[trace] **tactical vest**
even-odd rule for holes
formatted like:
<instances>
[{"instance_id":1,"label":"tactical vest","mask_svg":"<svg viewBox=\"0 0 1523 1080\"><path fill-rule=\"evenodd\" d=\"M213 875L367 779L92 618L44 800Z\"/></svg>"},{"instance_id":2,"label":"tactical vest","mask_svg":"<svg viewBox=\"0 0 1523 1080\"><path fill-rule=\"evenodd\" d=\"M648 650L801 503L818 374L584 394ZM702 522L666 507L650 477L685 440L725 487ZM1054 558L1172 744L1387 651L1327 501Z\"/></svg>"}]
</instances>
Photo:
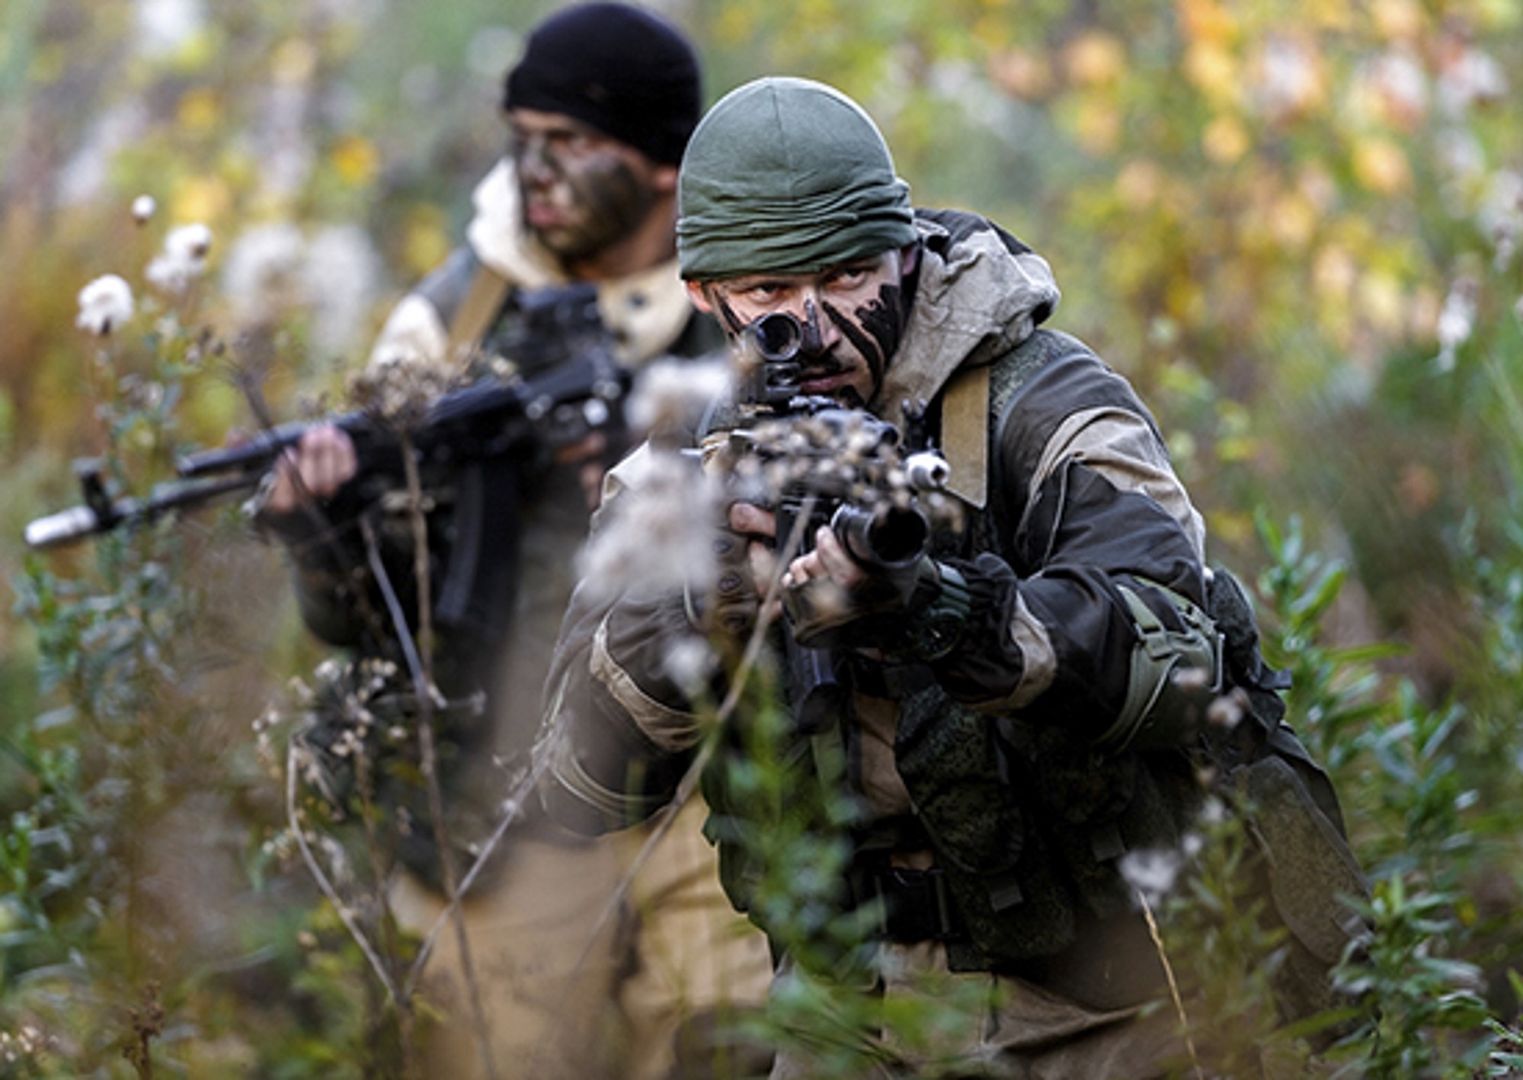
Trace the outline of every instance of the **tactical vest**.
<instances>
[{"instance_id":1,"label":"tactical vest","mask_svg":"<svg viewBox=\"0 0 1523 1080\"><path fill-rule=\"evenodd\" d=\"M1073 945L1081 927L1126 916L1135 909L1135 895L1117 869L1128 851L1179 848L1206 794L1196 774L1203 763L1216 766L1222 782L1239 784L1264 801L1262 815L1286 841L1271 859L1294 865L1297 884L1271 890L1285 922L1299 939L1309 939L1310 963L1301 965L1307 995L1326 983L1319 977L1338 957L1351 929L1335 894L1363 892L1363 880L1346 843L1332 786L1283 722L1277 674L1262 664L1251 610L1235 578L1219 567L1209 580L1206 610L1167 590L1185 630L1168 630L1132 592L1122 590L1133 616L1135 642L1128 698L1117 721L1098 742L1084 741L1052 724L973 712L950 698L932 678L904 678L895 751L897 769L912 798L917 826L930 842L959 930L945 938L951 970L997 971L1061 953ZM999 431L1018 389L1041 366L1088 349L1069 335L1040 330L988 367L959 373L942 395L943 446L953 465L953 491L975 507L961 540L938 536L938 557L988 551L1019 565L1001 539L1015 535L999 498L986 499ZM744 911L759 868L733 843L738 808L717 785L705 789L715 813L708 835L721 842L723 884ZM1208 699L1234 686L1244 691L1249 712L1236 739L1199 741L1194 752L1179 749L1184 729L1202 729ZM812 740L815 779L822 785L843 780L841 740L838 732ZM1180 688L1172 676L1182 667L1205 667L1217 685L1193 693Z\"/></svg>"}]
</instances>

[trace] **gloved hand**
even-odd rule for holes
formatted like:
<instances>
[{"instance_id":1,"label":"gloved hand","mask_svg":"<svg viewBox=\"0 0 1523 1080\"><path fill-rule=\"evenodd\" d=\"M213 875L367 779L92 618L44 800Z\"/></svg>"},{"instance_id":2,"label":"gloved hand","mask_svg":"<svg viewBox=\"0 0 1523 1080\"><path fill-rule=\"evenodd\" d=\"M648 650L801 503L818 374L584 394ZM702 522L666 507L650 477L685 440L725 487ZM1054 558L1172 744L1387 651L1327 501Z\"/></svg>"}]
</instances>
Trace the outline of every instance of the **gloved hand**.
<instances>
[{"instance_id":1,"label":"gloved hand","mask_svg":"<svg viewBox=\"0 0 1523 1080\"><path fill-rule=\"evenodd\" d=\"M706 631L720 634L738 642L750 636L760 615L762 601L771 579L773 560L769 545L775 530L775 519L771 513L746 503L733 503L726 510L726 519L715 531L713 545L717 565L714 583L700 605L699 622Z\"/></svg>"},{"instance_id":2,"label":"gloved hand","mask_svg":"<svg viewBox=\"0 0 1523 1080\"><path fill-rule=\"evenodd\" d=\"M904 635L912 615L930 603L940 589L941 576L937 564L927 556L892 567L867 567L852 558L830 527L821 527L816 533L814 550L793 561L784 580L783 606L799 644L815 648L850 647L902 651Z\"/></svg>"}]
</instances>

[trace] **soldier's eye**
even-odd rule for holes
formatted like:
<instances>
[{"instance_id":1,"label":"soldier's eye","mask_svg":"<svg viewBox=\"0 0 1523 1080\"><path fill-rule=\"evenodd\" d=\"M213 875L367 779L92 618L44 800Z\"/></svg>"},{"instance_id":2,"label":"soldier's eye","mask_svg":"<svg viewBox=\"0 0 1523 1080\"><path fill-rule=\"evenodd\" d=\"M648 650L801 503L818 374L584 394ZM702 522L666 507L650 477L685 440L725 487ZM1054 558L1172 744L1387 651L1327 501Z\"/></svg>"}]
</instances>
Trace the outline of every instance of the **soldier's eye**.
<instances>
[{"instance_id":1,"label":"soldier's eye","mask_svg":"<svg viewBox=\"0 0 1523 1080\"><path fill-rule=\"evenodd\" d=\"M846 267L831 272L826 279L826 285L830 288L844 290L854 289L862 285L868 278L870 270L866 268Z\"/></svg>"},{"instance_id":2,"label":"soldier's eye","mask_svg":"<svg viewBox=\"0 0 1523 1080\"><path fill-rule=\"evenodd\" d=\"M747 285L741 290L741 295L754 303L774 303L781 299L786 293L787 287L784 283L767 281L763 281Z\"/></svg>"}]
</instances>

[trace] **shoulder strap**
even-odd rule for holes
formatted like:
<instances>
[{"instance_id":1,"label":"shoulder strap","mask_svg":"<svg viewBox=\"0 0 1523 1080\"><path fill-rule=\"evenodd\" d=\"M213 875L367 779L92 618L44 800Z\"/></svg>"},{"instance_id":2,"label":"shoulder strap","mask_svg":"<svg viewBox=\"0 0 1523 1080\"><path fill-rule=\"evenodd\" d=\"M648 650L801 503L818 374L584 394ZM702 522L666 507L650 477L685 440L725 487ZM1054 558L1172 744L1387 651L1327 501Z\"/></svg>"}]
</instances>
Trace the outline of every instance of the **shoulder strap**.
<instances>
[{"instance_id":1,"label":"shoulder strap","mask_svg":"<svg viewBox=\"0 0 1523 1080\"><path fill-rule=\"evenodd\" d=\"M512 285L508 280L484 264L478 266L467 293L454 314L448 330L448 358L463 362L480 343L503 304Z\"/></svg>"},{"instance_id":2,"label":"shoulder strap","mask_svg":"<svg viewBox=\"0 0 1523 1080\"><path fill-rule=\"evenodd\" d=\"M952 493L979 510L986 509L988 498L992 429L1011 398L1028 376L1054 355L1053 334L1038 329L1016 348L990 364L959 370L949 379L942 394L941 447L951 469L948 487Z\"/></svg>"},{"instance_id":3,"label":"shoulder strap","mask_svg":"<svg viewBox=\"0 0 1523 1080\"><path fill-rule=\"evenodd\" d=\"M983 509L987 501L989 449L989 410L991 375L990 366L981 366L957 372L951 379L943 396L941 424L941 448L950 468L949 491L976 508Z\"/></svg>"}]
</instances>

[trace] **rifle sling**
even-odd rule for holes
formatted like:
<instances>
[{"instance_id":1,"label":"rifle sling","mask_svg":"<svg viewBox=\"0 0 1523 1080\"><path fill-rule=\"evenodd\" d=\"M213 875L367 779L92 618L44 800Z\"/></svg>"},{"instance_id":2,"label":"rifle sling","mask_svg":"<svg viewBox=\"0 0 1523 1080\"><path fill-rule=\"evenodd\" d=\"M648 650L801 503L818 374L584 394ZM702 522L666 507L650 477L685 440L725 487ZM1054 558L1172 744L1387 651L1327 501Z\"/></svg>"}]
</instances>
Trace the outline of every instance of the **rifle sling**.
<instances>
[{"instance_id":1,"label":"rifle sling","mask_svg":"<svg viewBox=\"0 0 1523 1080\"><path fill-rule=\"evenodd\" d=\"M484 264L478 267L467 292L451 320L448 332L448 358L463 364L480 344L503 305L512 286L511 282Z\"/></svg>"}]
</instances>

